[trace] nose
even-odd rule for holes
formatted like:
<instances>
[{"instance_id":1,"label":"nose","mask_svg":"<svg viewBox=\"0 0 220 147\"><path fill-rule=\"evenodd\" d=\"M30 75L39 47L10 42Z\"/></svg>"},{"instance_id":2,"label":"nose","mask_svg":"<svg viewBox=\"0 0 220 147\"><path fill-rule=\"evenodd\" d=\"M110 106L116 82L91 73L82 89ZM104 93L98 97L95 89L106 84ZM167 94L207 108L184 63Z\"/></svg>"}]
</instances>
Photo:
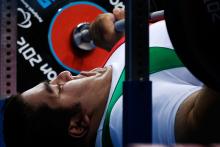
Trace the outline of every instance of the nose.
<instances>
[{"instance_id":1,"label":"nose","mask_svg":"<svg viewBox=\"0 0 220 147\"><path fill-rule=\"evenodd\" d=\"M64 71L60 73L55 79L50 82L52 84L64 84L66 82L70 81L72 76L71 72L67 71Z\"/></svg>"},{"instance_id":2,"label":"nose","mask_svg":"<svg viewBox=\"0 0 220 147\"><path fill-rule=\"evenodd\" d=\"M67 81L71 80L72 75L71 72L67 71L64 71L60 73L57 78L58 78L59 81L67 82Z\"/></svg>"}]
</instances>

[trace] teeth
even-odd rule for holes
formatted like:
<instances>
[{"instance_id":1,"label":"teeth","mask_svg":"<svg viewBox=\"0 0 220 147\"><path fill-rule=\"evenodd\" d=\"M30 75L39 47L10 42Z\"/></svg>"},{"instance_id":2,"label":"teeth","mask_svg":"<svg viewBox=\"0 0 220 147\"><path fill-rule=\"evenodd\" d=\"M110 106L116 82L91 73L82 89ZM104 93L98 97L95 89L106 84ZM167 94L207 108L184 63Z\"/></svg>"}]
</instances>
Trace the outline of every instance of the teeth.
<instances>
[{"instance_id":1,"label":"teeth","mask_svg":"<svg viewBox=\"0 0 220 147\"><path fill-rule=\"evenodd\" d=\"M104 68L98 68L94 71L101 72L105 72L107 70L105 66Z\"/></svg>"}]
</instances>

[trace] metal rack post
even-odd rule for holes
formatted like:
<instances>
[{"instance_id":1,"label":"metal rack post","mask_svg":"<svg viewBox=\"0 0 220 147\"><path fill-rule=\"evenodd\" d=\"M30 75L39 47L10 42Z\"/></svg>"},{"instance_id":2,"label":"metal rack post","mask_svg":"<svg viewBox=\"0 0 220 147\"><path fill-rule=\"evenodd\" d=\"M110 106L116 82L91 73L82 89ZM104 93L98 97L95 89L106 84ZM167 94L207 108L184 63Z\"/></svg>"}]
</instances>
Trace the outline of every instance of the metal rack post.
<instances>
[{"instance_id":1,"label":"metal rack post","mask_svg":"<svg viewBox=\"0 0 220 147\"><path fill-rule=\"evenodd\" d=\"M137 143L152 143L152 101L151 96L152 90L151 82L149 79L149 30L148 26L149 10L149 0L127 0L126 3L126 21L125 25L126 43L126 62L125 60L126 81L124 82L123 93L124 98L123 101L123 145L126 146Z\"/></svg>"}]
</instances>

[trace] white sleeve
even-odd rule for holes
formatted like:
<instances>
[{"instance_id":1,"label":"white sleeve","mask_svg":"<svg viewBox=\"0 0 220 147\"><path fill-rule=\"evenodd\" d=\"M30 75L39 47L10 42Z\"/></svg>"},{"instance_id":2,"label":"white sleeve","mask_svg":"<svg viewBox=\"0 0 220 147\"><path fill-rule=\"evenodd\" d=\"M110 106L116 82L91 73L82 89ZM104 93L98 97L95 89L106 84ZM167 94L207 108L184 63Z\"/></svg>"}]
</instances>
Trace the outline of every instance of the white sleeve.
<instances>
[{"instance_id":1,"label":"white sleeve","mask_svg":"<svg viewBox=\"0 0 220 147\"><path fill-rule=\"evenodd\" d=\"M112 110L112 112L110 118L110 123L109 125L110 129L110 133L112 141L114 147L122 147L122 121L123 117L122 116L123 100L122 95L116 103Z\"/></svg>"},{"instance_id":2,"label":"white sleeve","mask_svg":"<svg viewBox=\"0 0 220 147\"><path fill-rule=\"evenodd\" d=\"M153 82L152 82L153 112L153 143L162 144L174 144L175 142L174 125L175 127L175 117L178 109L181 103L190 95L201 88L201 86L194 85L187 83L175 82L167 81L167 79L164 79L164 80L157 76L150 77Z\"/></svg>"}]
</instances>

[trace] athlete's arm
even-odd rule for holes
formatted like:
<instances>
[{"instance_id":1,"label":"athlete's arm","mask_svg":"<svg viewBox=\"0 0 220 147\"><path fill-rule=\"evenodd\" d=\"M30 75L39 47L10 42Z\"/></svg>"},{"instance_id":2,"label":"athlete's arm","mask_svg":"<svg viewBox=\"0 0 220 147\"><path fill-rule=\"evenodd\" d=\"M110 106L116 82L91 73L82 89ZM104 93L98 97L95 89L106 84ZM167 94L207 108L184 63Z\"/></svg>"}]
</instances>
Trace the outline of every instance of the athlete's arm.
<instances>
[{"instance_id":1,"label":"athlete's arm","mask_svg":"<svg viewBox=\"0 0 220 147\"><path fill-rule=\"evenodd\" d=\"M213 143L220 142L220 134L219 136L220 128L220 92L217 92L205 86L202 89L194 93L185 100L181 105L177 113L175 123L175 133L176 141L180 143Z\"/></svg>"}]
</instances>

